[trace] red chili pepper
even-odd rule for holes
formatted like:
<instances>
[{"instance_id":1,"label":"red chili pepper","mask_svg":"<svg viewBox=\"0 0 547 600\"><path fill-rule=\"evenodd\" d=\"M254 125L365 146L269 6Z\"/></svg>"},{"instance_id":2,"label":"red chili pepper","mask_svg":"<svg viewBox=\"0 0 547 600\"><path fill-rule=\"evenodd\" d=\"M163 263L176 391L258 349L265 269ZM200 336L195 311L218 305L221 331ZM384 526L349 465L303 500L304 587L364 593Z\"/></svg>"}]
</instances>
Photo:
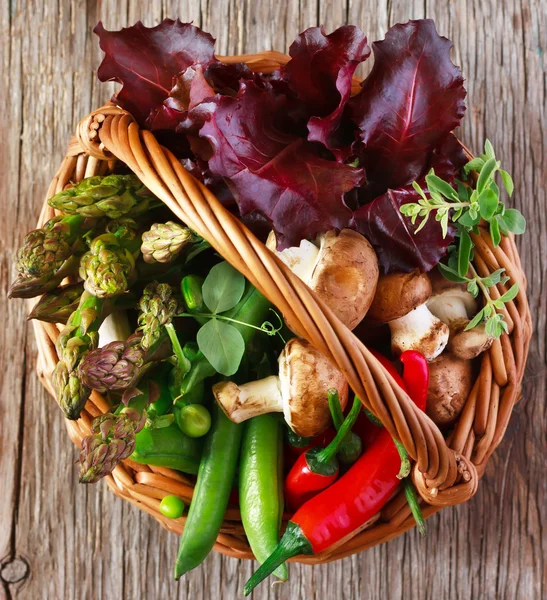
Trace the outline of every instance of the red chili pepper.
<instances>
[{"instance_id":1,"label":"red chili pepper","mask_svg":"<svg viewBox=\"0 0 547 600\"><path fill-rule=\"evenodd\" d=\"M404 366L403 376L404 387L413 401L421 410L425 410L427 400L429 381L429 369L427 361L421 353L411 350L401 353L400 360Z\"/></svg>"},{"instance_id":2,"label":"red chili pepper","mask_svg":"<svg viewBox=\"0 0 547 600\"><path fill-rule=\"evenodd\" d=\"M378 434L375 440L351 468L337 481L304 504L292 517L283 536L275 550L249 580L244 587L244 594L248 595L259 583L281 564L289 558L298 554L316 554L325 550L340 542L363 527L385 504L399 484L402 461L395 443L388 432L384 428ZM415 389L422 389L416 384ZM423 368L419 372L425 374Z\"/></svg>"},{"instance_id":3,"label":"red chili pepper","mask_svg":"<svg viewBox=\"0 0 547 600\"><path fill-rule=\"evenodd\" d=\"M341 444L353 426L362 406L360 401L356 396L351 410L331 443L325 448L318 447L310 449L298 458L285 480L285 499L289 507L294 511L318 492L324 489L337 479L339 471L339 466L336 456Z\"/></svg>"}]
</instances>

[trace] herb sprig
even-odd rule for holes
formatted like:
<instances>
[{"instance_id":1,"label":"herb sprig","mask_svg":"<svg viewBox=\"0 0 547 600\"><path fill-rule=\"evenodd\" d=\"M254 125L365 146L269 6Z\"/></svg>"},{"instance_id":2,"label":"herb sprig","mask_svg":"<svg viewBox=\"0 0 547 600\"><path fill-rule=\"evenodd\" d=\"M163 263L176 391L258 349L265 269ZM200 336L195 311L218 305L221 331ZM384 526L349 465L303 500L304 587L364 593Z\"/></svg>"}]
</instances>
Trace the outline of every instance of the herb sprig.
<instances>
[{"instance_id":1,"label":"herb sprig","mask_svg":"<svg viewBox=\"0 0 547 600\"><path fill-rule=\"evenodd\" d=\"M472 265L474 245L470 234L478 234L481 220L487 223L493 246L498 247L502 236L510 233L521 234L526 230L526 220L516 208L508 209L500 198L500 189L495 180L497 172L508 195L512 196L514 185L510 174L501 168L501 163L496 158L492 144L486 140L483 154L473 159L463 167L464 181L456 180L455 187L439 177L431 170L425 177L428 196L417 182L413 182L413 187L420 197L419 202L406 204L400 207L401 213L410 218L413 225L421 218L416 233L424 227L432 214L440 224L444 238L451 223L456 229L457 244L450 246L448 264L439 263L438 268L447 279L460 283L467 283L468 290L476 298L481 291L486 303L465 328L470 329L485 321L486 333L496 338L507 331L507 325L499 311L505 304L515 298L518 293L517 282L498 299L493 300L488 289L500 283L505 284L509 278L503 275L505 269L500 269L484 277L479 276ZM467 181L472 173L476 173L476 184L473 189Z\"/></svg>"}]
</instances>

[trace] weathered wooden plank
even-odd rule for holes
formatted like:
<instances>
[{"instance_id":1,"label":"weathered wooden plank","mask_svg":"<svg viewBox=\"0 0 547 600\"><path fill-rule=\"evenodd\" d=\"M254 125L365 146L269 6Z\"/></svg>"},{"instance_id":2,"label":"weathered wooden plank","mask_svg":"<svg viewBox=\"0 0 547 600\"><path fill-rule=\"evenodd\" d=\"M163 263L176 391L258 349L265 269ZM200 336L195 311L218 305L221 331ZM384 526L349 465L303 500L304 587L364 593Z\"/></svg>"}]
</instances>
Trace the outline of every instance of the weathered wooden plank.
<instances>
[{"instance_id":1,"label":"weathered wooden plank","mask_svg":"<svg viewBox=\"0 0 547 600\"><path fill-rule=\"evenodd\" d=\"M9 116L2 146L0 192L6 213L0 224L0 269L3 291L13 274L10 255L37 214L39 202L78 119L108 98L115 87L96 82L100 53L91 29L100 18L108 28L119 28L140 18L149 26L170 15L199 24L216 36L219 53L240 53L272 48L285 50L300 30L323 22L328 32L347 21L362 26L371 41L381 38L389 25L409 18L434 17L440 32L455 41L454 55L466 74L470 108L460 135L475 151L487 136L516 178L515 204L528 216L530 231L519 243L530 282L530 297L537 335L532 343L523 400L516 409L504 442L489 465L478 495L466 505L442 512L429 522L429 536L423 541L414 531L380 548L332 564L315 567L293 566L289 585L259 588L254 598L455 598L545 598L545 534L541 526L547 515L547 485L542 462L547 424L545 411L546 379L547 258L543 245L547 242L546 155L545 41L547 37L547 19L542 0L428 1L329 0L323 3L310 1L188 0L97 2L82 0L37 0L33 2L1 0L1 104ZM3 302L4 328L0 332L0 387L0 478L3 487L0 508L0 559L3 565L1 595L22 598L236 598L253 565L214 555L177 585L170 577L178 542L143 513L113 497L102 485L89 488L77 485L73 463L77 456L66 435L59 411L41 389L33 372L35 354L34 343L22 344L24 305L19 302ZM27 560L30 575L15 581L24 571Z\"/></svg>"}]
</instances>

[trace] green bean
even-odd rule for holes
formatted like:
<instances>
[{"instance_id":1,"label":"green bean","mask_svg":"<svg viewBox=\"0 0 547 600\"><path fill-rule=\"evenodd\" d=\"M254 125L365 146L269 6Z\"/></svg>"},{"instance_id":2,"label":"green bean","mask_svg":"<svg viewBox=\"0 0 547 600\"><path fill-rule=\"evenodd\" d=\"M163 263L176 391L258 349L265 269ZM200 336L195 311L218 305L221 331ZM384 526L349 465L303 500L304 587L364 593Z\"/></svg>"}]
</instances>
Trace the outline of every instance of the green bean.
<instances>
[{"instance_id":1,"label":"green bean","mask_svg":"<svg viewBox=\"0 0 547 600\"><path fill-rule=\"evenodd\" d=\"M181 539L174 575L177 580L186 573L201 564L211 550L220 531L228 503L238 461L243 427L230 421L224 414L216 402L212 409L213 424L206 438L194 493Z\"/></svg>"},{"instance_id":2,"label":"green bean","mask_svg":"<svg viewBox=\"0 0 547 600\"><path fill-rule=\"evenodd\" d=\"M283 476L282 447L283 439L282 420L279 415L267 414L252 418L246 422L243 436L239 480L239 494L242 523L251 548L257 560L261 563L273 552L279 541L279 530L283 513ZM288 579L288 567L283 563L274 573L282 582Z\"/></svg>"}]
</instances>

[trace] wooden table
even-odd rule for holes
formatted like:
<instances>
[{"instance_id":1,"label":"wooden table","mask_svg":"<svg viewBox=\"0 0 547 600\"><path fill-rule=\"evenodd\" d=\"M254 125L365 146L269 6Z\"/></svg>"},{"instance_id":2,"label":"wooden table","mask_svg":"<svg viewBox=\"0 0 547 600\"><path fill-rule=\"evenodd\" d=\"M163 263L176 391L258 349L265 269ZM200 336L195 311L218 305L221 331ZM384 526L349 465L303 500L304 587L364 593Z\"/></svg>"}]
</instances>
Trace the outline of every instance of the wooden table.
<instances>
[{"instance_id":1,"label":"wooden table","mask_svg":"<svg viewBox=\"0 0 547 600\"><path fill-rule=\"evenodd\" d=\"M546 61L547 19L544 0L347 0L189 0L183 1L1 0L0 107L3 117L0 169L0 235L3 326L0 330L0 557L1 561L0 598L64 600L81 599L237 598L254 565L215 555L177 584L171 577L178 541L145 514L114 497L104 486L79 486L74 465L78 453L68 439L59 409L41 388L34 372L36 347L24 320L28 308L22 301L4 301L8 282L14 275L12 254L36 219L44 193L78 120L109 97L113 87L99 83L94 73L102 58L92 28L101 19L110 30L142 20L149 26L168 16L193 21L217 37L217 52L233 55L263 49L286 49L299 31L322 22L328 31L344 23L358 24L372 40L381 38L391 24L425 16L435 18L439 32L454 40L456 62L462 65L467 82L469 106L460 137L476 152L488 136L516 182L515 205L526 215L530 229L518 243L530 283L529 295L536 332L531 347L523 393L503 442L488 467L478 493L468 504L442 512L428 521L429 534L424 540L414 531L386 545L336 563L312 568L293 566L290 584L273 588L262 586L254 598L316 599L539 599L547 597L546 570L547 474L545 470L546 409L547 225Z\"/></svg>"}]
</instances>

